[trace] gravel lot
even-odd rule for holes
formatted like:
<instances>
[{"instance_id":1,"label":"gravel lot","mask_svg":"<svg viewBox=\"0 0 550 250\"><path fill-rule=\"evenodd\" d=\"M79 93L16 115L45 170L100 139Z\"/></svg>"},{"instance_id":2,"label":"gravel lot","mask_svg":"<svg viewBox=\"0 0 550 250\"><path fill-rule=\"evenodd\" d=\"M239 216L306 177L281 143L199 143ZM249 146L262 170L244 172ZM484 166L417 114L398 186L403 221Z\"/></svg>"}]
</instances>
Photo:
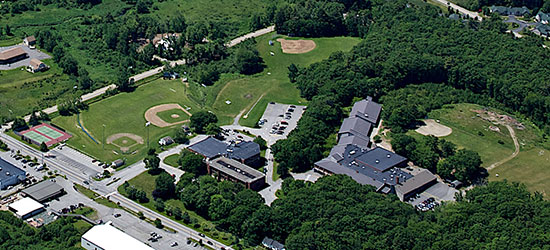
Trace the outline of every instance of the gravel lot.
<instances>
[{"instance_id":1,"label":"gravel lot","mask_svg":"<svg viewBox=\"0 0 550 250\"><path fill-rule=\"evenodd\" d=\"M8 64L9 65L0 64L0 70L9 70L19 68L17 67L28 66L30 63L30 59L35 58L41 60L47 59L51 58L51 56L36 49L31 49L26 46L19 44L20 45L16 45L7 47L0 47L0 51L2 51L17 47L20 47L27 52L28 56L26 59L18 61L14 63Z\"/></svg>"}]
</instances>

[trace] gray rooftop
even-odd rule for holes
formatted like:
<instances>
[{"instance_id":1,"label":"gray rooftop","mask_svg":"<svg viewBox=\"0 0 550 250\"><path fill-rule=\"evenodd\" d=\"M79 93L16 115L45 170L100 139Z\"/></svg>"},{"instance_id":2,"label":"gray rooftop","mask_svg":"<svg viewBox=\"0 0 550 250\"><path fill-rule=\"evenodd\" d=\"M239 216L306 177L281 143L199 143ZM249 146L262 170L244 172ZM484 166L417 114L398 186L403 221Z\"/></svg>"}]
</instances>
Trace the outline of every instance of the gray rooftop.
<instances>
[{"instance_id":1,"label":"gray rooftop","mask_svg":"<svg viewBox=\"0 0 550 250\"><path fill-rule=\"evenodd\" d=\"M370 133L372 125L371 123L363 119L356 117L350 117L344 119L340 128L339 133L340 134L342 134L351 133L355 135L364 137L367 140Z\"/></svg>"},{"instance_id":2,"label":"gray rooftop","mask_svg":"<svg viewBox=\"0 0 550 250\"><path fill-rule=\"evenodd\" d=\"M270 248L270 249L281 250L285 249L284 245L277 241L267 237L264 237L263 241L262 239L262 244Z\"/></svg>"},{"instance_id":3,"label":"gray rooftop","mask_svg":"<svg viewBox=\"0 0 550 250\"><path fill-rule=\"evenodd\" d=\"M229 145L227 148L227 156L230 158L242 160L251 158L252 157L260 154L260 148L259 144L256 143L251 141L243 141L238 143Z\"/></svg>"},{"instance_id":4,"label":"gray rooftop","mask_svg":"<svg viewBox=\"0 0 550 250\"><path fill-rule=\"evenodd\" d=\"M25 175L25 171L6 161L1 158L0 159L0 182L1 182L16 175Z\"/></svg>"},{"instance_id":5,"label":"gray rooftop","mask_svg":"<svg viewBox=\"0 0 550 250\"><path fill-rule=\"evenodd\" d=\"M225 153L228 145L225 143L221 141L209 136L209 137L190 146L189 145L189 149L210 159L216 156L221 155Z\"/></svg>"},{"instance_id":6,"label":"gray rooftop","mask_svg":"<svg viewBox=\"0 0 550 250\"><path fill-rule=\"evenodd\" d=\"M325 159L319 161L314 164L334 174L342 174L350 176L354 180L359 183L365 185L369 185L373 186L378 190L384 186L384 183L377 180L368 176L362 174L347 167L343 167L343 166L335 162L330 159L325 158Z\"/></svg>"},{"instance_id":7,"label":"gray rooftop","mask_svg":"<svg viewBox=\"0 0 550 250\"><path fill-rule=\"evenodd\" d=\"M400 185L395 186L401 193L406 194L419 188L427 184L436 180L436 176L431 173L430 171L426 170L424 170L413 177L409 179Z\"/></svg>"},{"instance_id":8,"label":"gray rooftop","mask_svg":"<svg viewBox=\"0 0 550 250\"><path fill-rule=\"evenodd\" d=\"M368 144L369 144L369 140L364 138L363 136L349 135L344 135L343 137L342 135L338 141L338 145L344 145L353 144L358 146L362 148L367 148Z\"/></svg>"},{"instance_id":9,"label":"gray rooftop","mask_svg":"<svg viewBox=\"0 0 550 250\"><path fill-rule=\"evenodd\" d=\"M377 147L355 158L355 160L372 168L375 170L383 172L404 162L408 160L404 157L399 155L380 147Z\"/></svg>"},{"instance_id":10,"label":"gray rooftop","mask_svg":"<svg viewBox=\"0 0 550 250\"><path fill-rule=\"evenodd\" d=\"M540 10L537 14L538 18L542 21L550 21L550 15L541 11Z\"/></svg>"},{"instance_id":11,"label":"gray rooftop","mask_svg":"<svg viewBox=\"0 0 550 250\"><path fill-rule=\"evenodd\" d=\"M21 191L36 200L40 202L41 202L50 198L58 194L63 191L62 187L56 183L49 180L47 180L36 184Z\"/></svg>"},{"instance_id":12,"label":"gray rooftop","mask_svg":"<svg viewBox=\"0 0 550 250\"><path fill-rule=\"evenodd\" d=\"M382 109L381 105L373 101L372 102L372 97L366 97L368 98L357 102L354 104L350 113L350 117L358 117L363 119L373 124L376 124L380 115Z\"/></svg>"},{"instance_id":13,"label":"gray rooftop","mask_svg":"<svg viewBox=\"0 0 550 250\"><path fill-rule=\"evenodd\" d=\"M235 160L224 157L220 157L210 161L210 167L218 170L231 176L236 179L237 179L246 183L250 183L258 179L266 177L265 175L259 171L248 166L242 163Z\"/></svg>"}]
</instances>

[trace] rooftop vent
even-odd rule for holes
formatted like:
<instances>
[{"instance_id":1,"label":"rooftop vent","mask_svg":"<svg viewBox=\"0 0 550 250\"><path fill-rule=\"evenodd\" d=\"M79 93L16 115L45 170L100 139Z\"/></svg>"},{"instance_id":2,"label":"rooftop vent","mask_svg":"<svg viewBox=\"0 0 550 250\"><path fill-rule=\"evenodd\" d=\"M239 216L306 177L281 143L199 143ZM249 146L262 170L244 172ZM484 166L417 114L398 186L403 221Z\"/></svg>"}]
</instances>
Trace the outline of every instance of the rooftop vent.
<instances>
[{"instance_id":1,"label":"rooftop vent","mask_svg":"<svg viewBox=\"0 0 550 250\"><path fill-rule=\"evenodd\" d=\"M368 114L365 113L364 116L368 118Z\"/></svg>"},{"instance_id":2,"label":"rooftop vent","mask_svg":"<svg viewBox=\"0 0 550 250\"><path fill-rule=\"evenodd\" d=\"M376 159L375 162L376 164L380 163L380 160Z\"/></svg>"},{"instance_id":3,"label":"rooftop vent","mask_svg":"<svg viewBox=\"0 0 550 250\"><path fill-rule=\"evenodd\" d=\"M0 171L2 171L2 168L0 166Z\"/></svg>"},{"instance_id":4,"label":"rooftop vent","mask_svg":"<svg viewBox=\"0 0 550 250\"><path fill-rule=\"evenodd\" d=\"M390 158L392 156L389 154L387 154L387 158Z\"/></svg>"},{"instance_id":5,"label":"rooftop vent","mask_svg":"<svg viewBox=\"0 0 550 250\"><path fill-rule=\"evenodd\" d=\"M349 152L350 155L354 155L356 152L357 151L353 150Z\"/></svg>"},{"instance_id":6,"label":"rooftop vent","mask_svg":"<svg viewBox=\"0 0 550 250\"><path fill-rule=\"evenodd\" d=\"M8 172L5 173L7 174L5 175L10 176L10 173Z\"/></svg>"}]
</instances>

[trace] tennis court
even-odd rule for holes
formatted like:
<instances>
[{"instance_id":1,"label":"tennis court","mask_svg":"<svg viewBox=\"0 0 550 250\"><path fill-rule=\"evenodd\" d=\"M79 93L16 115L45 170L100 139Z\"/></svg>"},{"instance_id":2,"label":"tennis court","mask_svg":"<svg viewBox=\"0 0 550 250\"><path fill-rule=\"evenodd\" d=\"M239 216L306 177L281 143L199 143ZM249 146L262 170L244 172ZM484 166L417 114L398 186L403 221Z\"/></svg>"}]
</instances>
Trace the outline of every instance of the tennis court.
<instances>
[{"instance_id":1,"label":"tennis court","mask_svg":"<svg viewBox=\"0 0 550 250\"><path fill-rule=\"evenodd\" d=\"M35 129L35 130L48 137L54 139L56 139L63 136L63 134L56 131L46 126L42 126Z\"/></svg>"},{"instance_id":2,"label":"tennis court","mask_svg":"<svg viewBox=\"0 0 550 250\"><path fill-rule=\"evenodd\" d=\"M71 135L56 128L49 124L45 123L38 125L27 130L19 133L21 135L22 139L30 143L38 145L45 143L48 147L55 144L68 139L72 136Z\"/></svg>"},{"instance_id":3,"label":"tennis court","mask_svg":"<svg viewBox=\"0 0 550 250\"><path fill-rule=\"evenodd\" d=\"M45 143L50 141L51 139L48 138L34 131L30 131L26 133L25 132L24 136L30 139L39 143L40 145L43 141Z\"/></svg>"}]
</instances>

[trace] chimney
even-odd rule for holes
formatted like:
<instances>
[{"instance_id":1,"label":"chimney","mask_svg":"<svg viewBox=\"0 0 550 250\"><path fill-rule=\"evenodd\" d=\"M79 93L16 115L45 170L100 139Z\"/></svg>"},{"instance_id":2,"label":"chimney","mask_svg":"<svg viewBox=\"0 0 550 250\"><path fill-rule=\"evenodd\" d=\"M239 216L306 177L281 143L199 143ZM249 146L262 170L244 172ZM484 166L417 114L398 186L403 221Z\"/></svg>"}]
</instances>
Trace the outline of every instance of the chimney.
<instances>
[{"instance_id":1,"label":"chimney","mask_svg":"<svg viewBox=\"0 0 550 250\"><path fill-rule=\"evenodd\" d=\"M396 179L396 183L394 184L399 184L399 176L396 176L395 181Z\"/></svg>"}]
</instances>

